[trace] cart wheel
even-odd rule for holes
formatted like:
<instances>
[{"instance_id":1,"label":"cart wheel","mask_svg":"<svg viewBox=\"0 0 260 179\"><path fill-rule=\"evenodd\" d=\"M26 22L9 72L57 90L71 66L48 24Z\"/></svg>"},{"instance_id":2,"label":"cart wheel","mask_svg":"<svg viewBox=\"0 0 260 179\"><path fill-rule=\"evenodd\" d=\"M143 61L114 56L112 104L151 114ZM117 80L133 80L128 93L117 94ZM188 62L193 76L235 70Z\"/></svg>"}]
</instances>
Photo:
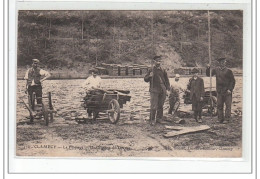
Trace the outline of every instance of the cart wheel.
<instances>
[{"instance_id":1,"label":"cart wheel","mask_svg":"<svg viewBox=\"0 0 260 179\"><path fill-rule=\"evenodd\" d=\"M117 123L120 117L120 106L117 100L113 99L112 99L109 104L108 108L109 112L108 111L108 116L110 120L113 124Z\"/></svg>"},{"instance_id":2,"label":"cart wheel","mask_svg":"<svg viewBox=\"0 0 260 179\"><path fill-rule=\"evenodd\" d=\"M208 103L208 112L214 116L218 115L217 114L217 98L215 96L211 96L213 97L209 98Z\"/></svg>"},{"instance_id":3,"label":"cart wheel","mask_svg":"<svg viewBox=\"0 0 260 179\"><path fill-rule=\"evenodd\" d=\"M42 103L42 111L45 122L45 123L47 127L49 123L49 119L48 112L46 106Z\"/></svg>"}]
</instances>

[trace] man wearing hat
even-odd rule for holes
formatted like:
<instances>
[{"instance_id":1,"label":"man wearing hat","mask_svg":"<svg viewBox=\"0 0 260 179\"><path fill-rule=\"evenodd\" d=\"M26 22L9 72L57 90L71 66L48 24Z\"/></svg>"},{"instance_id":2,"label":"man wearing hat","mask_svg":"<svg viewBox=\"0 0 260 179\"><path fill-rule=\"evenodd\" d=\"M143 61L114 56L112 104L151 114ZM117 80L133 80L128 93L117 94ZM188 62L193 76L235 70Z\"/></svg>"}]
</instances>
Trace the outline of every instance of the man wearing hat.
<instances>
[{"instance_id":1,"label":"man wearing hat","mask_svg":"<svg viewBox=\"0 0 260 179\"><path fill-rule=\"evenodd\" d=\"M151 125L155 125L156 121L161 122L163 117L163 106L166 98L167 90L170 90L170 85L168 77L166 70L162 68L160 64L161 62L161 56L155 56L153 59L153 67L150 69L148 71L144 78L144 81L150 83L150 89L149 87L150 97L150 123Z\"/></svg>"},{"instance_id":2,"label":"man wearing hat","mask_svg":"<svg viewBox=\"0 0 260 179\"><path fill-rule=\"evenodd\" d=\"M217 59L219 67L212 69L212 76L216 75L216 84L217 96L217 100L218 118L220 123L228 123L230 119L231 115L231 114L232 93L235 86L235 79L232 71L226 67L226 59L224 58L221 58ZM208 65L206 71L206 75L210 77L210 65ZM224 118L224 113L223 108L224 110L224 103L226 107L225 113L225 117Z\"/></svg>"},{"instance_id":3,"label":"man wearing hat","mask_svg":"<svg viewBox=\"0 0 260 179\"><path fill-rule=\"evenodd\" d=\"M196 121L197 122L201 123L202 121L202 117L201 119L202 113L202 102L205 94L204 83L203 79L198 76L199 70L195 68L192 71L193 76L189 81L187 88L189 91L190 89L190 99L192 102L192 109L194 112L194 117Z\"/></svg>"},{"instance_id":4,"label":"man wearing hat","mask_svg":"<svg viewBox=\"0 0 260 179\"><path fill-rule=\"evenodd\" d=\"M42 98L41 100L42 94L42 82L49 78L51 76L50 73L44 70L39 68L38 65L41 62L37 59L33 59L32 67L28 69L25 75L24 79L27 80L26 89L26 93L28 92L32 100L32 96L33 92L35 92L37 100L37 104L41 104L42 102Z\"/></svg>"},{"instance_id":5,"label":"man wearing hat","mask_svg":"<svg viewBox=\"0 0 260 179\"><path fill-rule=\"evenodd\" d=\"M92 75L87 78L86 80L82 85L82 86L86 91L87 92L91 90L98 89L100 88L102 79L96 74L98 73L97 69L94 69L90 70Z\"/></svg>"}]
</instances>

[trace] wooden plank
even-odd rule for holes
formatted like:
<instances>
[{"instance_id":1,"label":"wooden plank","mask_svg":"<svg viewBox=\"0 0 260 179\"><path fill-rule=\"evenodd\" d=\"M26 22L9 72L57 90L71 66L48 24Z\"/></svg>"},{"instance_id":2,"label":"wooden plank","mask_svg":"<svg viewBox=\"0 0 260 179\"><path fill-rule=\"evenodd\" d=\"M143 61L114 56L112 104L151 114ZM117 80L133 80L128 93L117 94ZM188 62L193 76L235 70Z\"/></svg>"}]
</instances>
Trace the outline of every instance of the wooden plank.
<instances>
[{"instance_id":1,"label":"wooden plank","mask_svg":"<svg viewBox=\"0 0 260 179\"><path fill-rule=\"evenodd\" d=\"M200 125L202 126L190 127L182 127L184 128L178 131L173 131L167 132L166 134L162 135L166 138L172 137L184 134L192 133L196 132L203 131L210 129L210 127L206 125Z\"/></svg>"},{"instance_id":2,"label":"wooden plank","mask_svg":"<svg viewBox=\"0 0 260 179\"><path fill-rule=\"evenodd\" d=\"M186 127L176 126L165 126L166 129L176 130L179 131L184 129Z\"/></svg>"},{"instance_id":3,"label":"wooden plank","mask_svg":"<svg viewBox=\"0 0 260 179\"><path fill-rule=\"evenodd\" d=\"M126 124L140 124L140 121L136 120L132 121L125 121L124 120L123 125Z\"/></svg>"}]
</instances>

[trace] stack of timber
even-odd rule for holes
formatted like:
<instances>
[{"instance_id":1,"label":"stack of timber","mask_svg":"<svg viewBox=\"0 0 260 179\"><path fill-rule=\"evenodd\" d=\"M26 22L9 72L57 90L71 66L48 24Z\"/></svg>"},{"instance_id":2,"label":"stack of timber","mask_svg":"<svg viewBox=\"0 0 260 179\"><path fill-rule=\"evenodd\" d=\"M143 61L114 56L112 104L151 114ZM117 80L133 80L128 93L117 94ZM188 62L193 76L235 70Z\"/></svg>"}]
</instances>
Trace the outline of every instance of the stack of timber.
<instances>
[{"instance_id":1,"label":"stack of timber","mask_svg":"<svg viewBox=\"0 0 260 179\"><path fill-rule=\"evenodd\" d=\"M84 98L84 104L85 108L105 110L107 109L110 102L110 101L114 99L117 100L121 108L122 108L124 104L126 104L127 101L130 101L131 97L129 94L130 94L130 91L126 90L121 90L113 89L107 90L97 89L89 92Z\"/></svg>"},{"instance_id":2,"label":"stack of timber","mask_svg":"<svg viewBox=\"0 0 260 179\"><path fill-rule=\"evenodd\" d=\"M120 76L126 76L126 66L119 66L120 70Z\"/></svg>"},{"instance_id":3,"label":"stack of timber","mask_svg":"<svg viewBox=\"0 0 260 179\"><path fill-rule=\"evenodd\" d=\"M142 75L144 76L147 72L148 68L149 67L145 65L135 64L129 66L129 65L110 64L103 63L102 62L101 67L97 67L95 68L99 70L99 74L106 74L112 76L138 76Z\"/></svg>"}]
</instances>

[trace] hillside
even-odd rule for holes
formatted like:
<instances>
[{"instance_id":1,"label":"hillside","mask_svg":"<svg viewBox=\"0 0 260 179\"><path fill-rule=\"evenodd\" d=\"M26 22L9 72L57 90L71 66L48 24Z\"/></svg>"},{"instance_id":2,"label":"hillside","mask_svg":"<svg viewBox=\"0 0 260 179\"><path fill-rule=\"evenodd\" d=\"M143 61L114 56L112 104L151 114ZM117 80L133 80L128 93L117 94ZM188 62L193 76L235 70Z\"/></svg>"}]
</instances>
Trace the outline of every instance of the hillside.
<instances>
[{"instance_id":1,"label":"hillside","mask_svg":"<svg viewBox=\"0 0 260 179\"><path fill-rule=\"evenodd\" d=\"M36 58L41 60L42 66L54 71L60 71L65 70L82 72L94 65L103 63L136 64L143 64L150 65L150 59L156 54L163 55L164 59L163 65L170 69L183 66L193 66L204 67L208 62L208 20L207 11L19 11L18 20L18 68L24 68L31 63L31 59ZM243 11L210 11L211 23L211 40L212 58L213 60L219 57L224 57L228 58L228 66L242 68L243 36Z\"/></svg>"}]
</instances>

